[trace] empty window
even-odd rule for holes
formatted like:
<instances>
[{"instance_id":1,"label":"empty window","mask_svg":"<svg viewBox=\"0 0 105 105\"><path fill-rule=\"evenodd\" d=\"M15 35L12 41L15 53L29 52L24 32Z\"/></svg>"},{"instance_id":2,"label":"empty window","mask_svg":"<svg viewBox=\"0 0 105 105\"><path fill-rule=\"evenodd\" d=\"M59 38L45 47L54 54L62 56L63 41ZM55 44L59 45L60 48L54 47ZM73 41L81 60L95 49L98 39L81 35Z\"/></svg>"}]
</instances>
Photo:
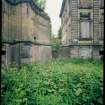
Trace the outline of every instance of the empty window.
<instances>
[{"instance_id":1,"label":"empty window","mask_svg":"<svg viewBox=\"0 0 105 105\"><path fill-rule=\"evenodd\" d=\"M90 20L90 13L82 13L81 11L80 16L80 20Z\"/></svg>"},{"instance_id":2,"label":"empty window","mask_svg":"<svg viewBox=\"0 0 105 105\"><path fill-rule=\"evenodd\" d=\"M6 46L4 44L2 47L2 52L1 50L2 54L1 52L2 55L6 55Z\"/></svg>"}]
</instances>

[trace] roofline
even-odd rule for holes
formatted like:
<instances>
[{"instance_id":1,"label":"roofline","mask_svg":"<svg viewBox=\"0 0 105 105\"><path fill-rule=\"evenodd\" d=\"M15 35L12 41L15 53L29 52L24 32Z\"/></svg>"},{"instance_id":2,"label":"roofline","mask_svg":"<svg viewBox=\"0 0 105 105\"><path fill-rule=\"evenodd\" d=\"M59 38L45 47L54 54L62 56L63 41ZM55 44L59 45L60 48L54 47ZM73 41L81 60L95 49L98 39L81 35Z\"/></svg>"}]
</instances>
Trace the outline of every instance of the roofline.
<instances>
[{"instance_id":1,"label":"roofline","mask_svg":"<svg viewBox=\"0 0 105 105\"><path fill-rule=\"evenodd\" d=\"M61 17L63 13L64 8L66 0L63 0L60 13L59 17Z\"/></svg>"},{"instance_id":2,"label":"roofline","mask_svg":"<svg viewBox=\"0 0 105 105\"><path fill-rule=\"evenodd\" d=\"M46 14L48 13L46 13L39 7L32 1L34 0L22 0L14 2L12 2L9 0L5 0L6 2L13 6L15 6L22 3L29 3L33 11L37 14L45 18L46 19L50 20L49 16Z\"/></svg>"}]
</instances>

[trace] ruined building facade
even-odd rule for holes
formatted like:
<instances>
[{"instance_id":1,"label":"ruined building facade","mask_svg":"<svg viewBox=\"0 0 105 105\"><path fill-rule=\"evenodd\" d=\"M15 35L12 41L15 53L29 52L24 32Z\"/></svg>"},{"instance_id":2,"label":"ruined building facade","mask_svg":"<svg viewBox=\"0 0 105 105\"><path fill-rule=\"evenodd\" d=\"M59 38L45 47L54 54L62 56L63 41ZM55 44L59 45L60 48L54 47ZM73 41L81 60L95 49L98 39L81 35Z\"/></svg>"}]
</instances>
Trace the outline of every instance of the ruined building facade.
<instances>
[{"instance_id":1,"label":"ruined building facade","mask_svg":"<svg viewBox=\"0 0 105 105\"><path fill-rule=\"evenodd\" d=\"M6 64L11 63L20 63L38 61L42 60L47 60L51 58L51 46L46 46L50 44L51 44L51 28L50 19L46 13L42 10L31 0L2 0L2 42L6 43L2 45L2 49L6 52L6 54L2 56L2 61L6 63ZM22 41L27 43L15 43L18 42L23 42ZM36 45L32 43L40 43L40 45L36 44Z\"/></svg>"},{"instance_id":2,"label":"ruined building facade","mask_svg":"<svg viewBox=\"0 0 105 105\"><path fill-rule=\"evenodd\" d=\"M99 54L100 49L103 47L104 31L104 0L63 0L63 1L60 14L61 20L61 21L62 39L61 40L62 46L67 46L61 48L62 51L61 56L64 56L77 57L92 58L90 57L98 58L100 57ZM67 47L68 46L70 47Z\"/></svg>"}]
</instances>

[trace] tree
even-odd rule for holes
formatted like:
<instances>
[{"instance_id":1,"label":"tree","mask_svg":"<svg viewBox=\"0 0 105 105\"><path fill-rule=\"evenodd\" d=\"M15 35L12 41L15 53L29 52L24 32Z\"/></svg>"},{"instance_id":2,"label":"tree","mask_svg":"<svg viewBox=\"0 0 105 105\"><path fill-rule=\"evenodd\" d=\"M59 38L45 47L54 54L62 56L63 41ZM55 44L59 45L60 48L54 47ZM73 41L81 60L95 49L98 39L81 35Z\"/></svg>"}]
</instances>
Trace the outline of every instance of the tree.
<instances>
[{"instance_id":1,"label":"tree","mask_svg":"<svg viewBox=\"0 0 105 105\"><path fill-rule=\"evenodd\" d=\"M60 42L59 38L52 38L52 56L55 58L57 58L59 54L60 48Z\"/></svg>"},{"instance_id":2,"label":"tree","mask_svg":"<svg viewBox=\"0 0 105 105\"><path fill-rule=\"evenodd\" d=\"M44 10L44 8L45 10L46 0L33 0L35 3L36 4L42 9Z\"/></svg>"},{"instance_id":3,"label":"tree","mask_svg":"<svg viewBox=\"0 0 105 105\"><path fill-rule=\"evenodd\" d=\"M62 30L60 26L58 33L58 38L61 39L62 35Z\"/></svg>"}]
</instances>

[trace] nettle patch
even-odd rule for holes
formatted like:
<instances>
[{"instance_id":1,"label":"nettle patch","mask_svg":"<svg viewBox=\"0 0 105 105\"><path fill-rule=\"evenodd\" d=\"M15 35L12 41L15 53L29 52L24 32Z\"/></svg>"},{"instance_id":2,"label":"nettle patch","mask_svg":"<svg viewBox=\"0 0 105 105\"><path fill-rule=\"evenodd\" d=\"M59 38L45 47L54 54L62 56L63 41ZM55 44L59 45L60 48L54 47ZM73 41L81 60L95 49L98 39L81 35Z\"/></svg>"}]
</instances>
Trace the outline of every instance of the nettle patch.
<instances>
[{"instance_id":1,"label":"nettle patch","mask_svg":"<svg viewBox=\"0 0 105 105\"><path fill-rule=\"evenodd\" d=\"M96 60L92 60L72 59L65 59L59 60L61 59L55 59L57 60L53 60L43 63L35 63L26 65L22 65L21 70L17 70L14 66L14 68L8 68L4 66L2 66L1 89L1 105L103 105L103 65L101 61Z\"/></svg>"}]
</instances>

